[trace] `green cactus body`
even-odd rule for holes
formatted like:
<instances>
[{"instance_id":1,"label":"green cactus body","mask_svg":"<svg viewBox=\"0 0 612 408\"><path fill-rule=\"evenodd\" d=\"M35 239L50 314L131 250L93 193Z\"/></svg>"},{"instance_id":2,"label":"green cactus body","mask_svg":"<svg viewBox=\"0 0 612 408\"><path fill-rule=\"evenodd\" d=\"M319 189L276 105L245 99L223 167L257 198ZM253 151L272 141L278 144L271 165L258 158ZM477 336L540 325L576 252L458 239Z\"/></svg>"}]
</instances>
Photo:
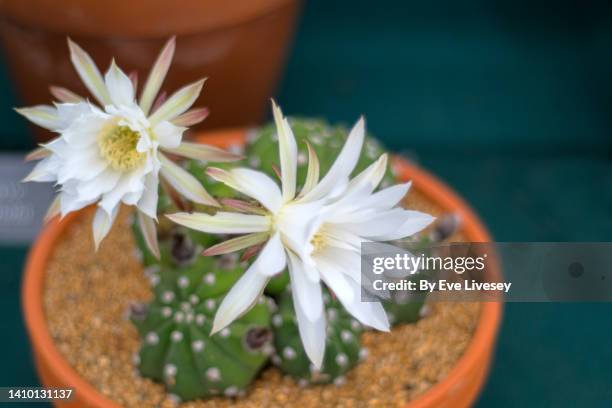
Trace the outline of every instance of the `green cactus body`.
<instances>
[{"instance_id":1,"label":"green cactus body","mask_svg":"<svg viewBox=\"0 0 612 408\"><path fill-rule=\"evenodd\" d=\"M296 320L291 294L286 292L281 295L277 312L273 315L272 322L276 354L271 358L273 362L283 372L295 378L302 386L311 383L334 383L341 386L345 380L345 374L366 356L366 351L360 347L360 337L363 330L361 324L351 317L337 300L333 299L326 290L324 294L325 310L327 321L327 339L323 364L320 370L315 370L303 348Z\"/></svg>"},{"instance_id":2,"label":"green cactus body","mask_svg":"<svg viewBox=\"0 0 612 408\"><path fill-rule=\"evenodd\" d=\"M178 269L163 269L158 272L152 272L150 277L154 287L155 297L149 305L134 309L131 317L142 338L141 348L137 359L139 369L142 375L165 383L169 392L182 400L187 400L218 395L235 396L243 392L267 360L272 351L272 334L270 328L270 310L273 305L272 300L262 296L259 302L247 313L229 326L213 336L209 335L216 310L223 297L245 270L242 265L222 265L222 260L211 258L199 257L189 266Z\"/></svg>"},{"instance_id":3,"label":"green cactus body","mask_svg":"<svg viewBox=\"0 0 612 408\"><path fill-rule=\"evenodd\" d=\"M418 321L426 312L425 302L427 296L427 292L403 292L392 292L390 300L382 302L387 314L389 321L392 325L411 323ZM402 246L413 254L417 256L421 255L428 256L433 242L428 236L422 234L414 237L409 241L403 241ZM406 279L411 279L417 280L429 278L426 272L420 271L415 275Z\"/></svg>"}]
</instances>

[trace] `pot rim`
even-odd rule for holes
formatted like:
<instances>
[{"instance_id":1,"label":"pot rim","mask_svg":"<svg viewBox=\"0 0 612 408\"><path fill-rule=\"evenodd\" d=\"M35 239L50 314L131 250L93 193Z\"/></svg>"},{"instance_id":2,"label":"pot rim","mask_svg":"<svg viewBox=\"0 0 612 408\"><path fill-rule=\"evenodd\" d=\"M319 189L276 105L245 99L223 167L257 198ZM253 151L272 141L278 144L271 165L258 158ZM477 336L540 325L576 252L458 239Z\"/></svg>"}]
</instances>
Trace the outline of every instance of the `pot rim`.
<instances>
[{"instance_id":1,"label":"pot rim","mask_svg":"<svg viewBox=\"0 0 612 408\"><path fill-rule=\"evenodd\" d=\"M77 0L63 0L62 8L58 8L57 0L37 0L35 5L29 2L0 0L0 18L18 26L45 30L62 35L68 32L73 35L91 38L106 37L122 37L130 39L146 39L153 40L176 35L188 36L204 33L213 33L223 29L230 29L262 19L287 7L294 7L302 0L240 0L240 4L219 2L215 0L182 0L169 3L164 0L150 0L146 2L146 8L138 7L129 7L120 14L108 12L109 3L101 0L91 1L87 4ZM179 17L168 21L167 7L167 2ZM148 24L135 24L142 20L147 20ZM33 8L39 11L32 13ZM203 14L202 9L208 10Z\"/></svg>"},{"instance_id":2,"label":"pot rim","mask_svg":"<svg viewBox=\"0 0 612 408\"><path fill-rule=\"evenodd\" d=\"M57 217L44 227L28 253L22 285L22 308L28 333L36 358L44 360L47 366L52 368L63 383L58 385L73 387L83 401L92 406L102 406L112 408L119 406L101 393L76 372L64 358L56 347L47 327L42 297L45 267L53 251L56 242L80 212L69 214L61 223ZM445 395L453 390L468 374L472 366L478 365L480 356L484 350L488 350L495 343L502 316L502 301L491 301L482 303L477 327L467 348L445 378L434 385L427 391L408 403L407 408L419 408L430 407L444 400ZM406 180L410 178L413 183L413 187L446 210L456 212L462 221L462 232L472 242L492 242L490 235L479 219L467 203L445 184L426 171L400 157L394 156L391 163L397 171L400 179ZM247 133L246 129L229 129L198 134L194 135L196 141L220 146L243 145ZM491 270L494 275L500 275L499 263ZM42 368L39 362L38 369Z\"/></svg>"}]
</instances>

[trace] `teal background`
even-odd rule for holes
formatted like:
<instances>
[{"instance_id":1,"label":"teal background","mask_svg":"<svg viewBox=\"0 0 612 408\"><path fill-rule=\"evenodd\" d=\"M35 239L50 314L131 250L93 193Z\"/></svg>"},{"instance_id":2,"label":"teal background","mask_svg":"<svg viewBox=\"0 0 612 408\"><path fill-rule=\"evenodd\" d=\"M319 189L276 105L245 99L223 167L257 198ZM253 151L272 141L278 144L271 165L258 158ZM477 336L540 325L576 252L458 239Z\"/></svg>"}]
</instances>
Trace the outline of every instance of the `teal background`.
<instances>
[{"instance_id":1,"label":"teal background","mask_svg":"<svg viewBox=\"0 0 612 408\"><path fill-rule=\"evenodd\" d=\"M604 1L431 1L422 3L390 0L368 1L308 0L278 98L286 113L324 117L335 122L352 122L365 113L369 129L395 151L399 151L437 174L467 199L483 219L497 241L611 241L612 222L612 7ZM609 344L611 306L606 304L508 304L492 371L477 407L539 407L612 406L612 349ZM0 275L0 306L3 316L1 385L36 384L18 306L20 271L26 248L1 248L3 271ZM24 149L30 139L24 124L10 109L16 102L0 64L0 148Z\"/></svg>"}]
</instances>

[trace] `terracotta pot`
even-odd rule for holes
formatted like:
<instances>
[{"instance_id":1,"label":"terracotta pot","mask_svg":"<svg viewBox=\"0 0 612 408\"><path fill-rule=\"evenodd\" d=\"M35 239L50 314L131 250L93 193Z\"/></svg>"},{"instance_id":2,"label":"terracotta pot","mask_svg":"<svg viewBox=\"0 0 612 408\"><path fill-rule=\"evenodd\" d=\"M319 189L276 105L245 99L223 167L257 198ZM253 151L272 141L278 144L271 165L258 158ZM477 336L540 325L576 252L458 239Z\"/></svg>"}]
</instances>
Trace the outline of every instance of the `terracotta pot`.
<instances>
[{"instance_id":1,"label":"terracotta pot","mask_svg":"<svg viewBox=\"0 0 612 408\"><path fill-rule=\"evenodd\" d=\"M101 394L75 371L61 355L51 338L45 318L42 299L44 276L47 263L57 242L75 217L79 217L77 213L69 216L61 223L55 220L45 227L30 251L26 265L22 291L23 309L27 328L33 348L37 369L42 383L46 386L75 388L75 400L67 403L56 402L56 406L101 407L117 407L117 405ZM469 407L477 397L487 375L495 345L502 314L502 302L484 302L482 306L478 324L470 344L446 378L435 385L428 391L408 404L408 408L426 408L441 407L456 408ZM413 188L447 212L457 213L463 221L461 232L470 242L491 242L490 237L483 225L467 204L448 187L427 172L399 158L395 158L393 164L398 171L400 180L413 180ZM244 143L245 130L229 130L200 135L197 139L206 143L224 146ZM500 273L499 268L488 268L491 278L497 278Z\"/></svg>"},{"instance_id":2,"label":"terracotta pot","mask_svg":"<svg viewBox=\"0 0 612 408\"><path fill-rule=\"evenodd\" d=\"M209 78L197 105L209 106L211 116L202 124L202 128L230 127L252 125L260 122L263 118L279 78L299 7L300 0L132 0L128 1L108 0L30 0L26 2L18 0L0 0L0 35L13 80L25 106L50 102L49 85L61 85L85 95L86 93L69 61L66 37L70 36L92 55L101 70L105 70L113 56L127 72L137 70L142 83L164 42L172 35L177 35L177 50L164 89L170 92L189 82L205 77ZM51 133L37 128L36 133L38 140L48 139Z\"/></svg>"}]
</instances>

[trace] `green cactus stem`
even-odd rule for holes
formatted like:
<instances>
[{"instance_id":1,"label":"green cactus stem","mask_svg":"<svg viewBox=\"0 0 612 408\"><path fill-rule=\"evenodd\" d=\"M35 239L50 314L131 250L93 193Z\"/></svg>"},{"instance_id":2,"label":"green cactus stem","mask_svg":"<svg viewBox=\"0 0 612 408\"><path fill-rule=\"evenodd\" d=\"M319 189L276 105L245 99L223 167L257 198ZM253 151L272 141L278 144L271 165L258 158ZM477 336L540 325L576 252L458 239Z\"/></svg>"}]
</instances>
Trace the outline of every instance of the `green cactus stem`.
<instances>
[{"instance_id":1,"label":"green cactus stem","mask_svg":"<svg viewBox=\"0 0 612 408\"><path fill-rule=\"evenodd\" d=\"M324 293L325 311L327 319L327 339L323 364L320 370L316 370L305 353L298 330L291 294L286 291L280 297L278 310L272 317L272 324L274 335L275 353L272 357L272 361L282 372L291 376L297 380L300 385L331 383L338 385L344 384L346 373L367 355L366 349L361 348L360 339L363 329L360 323L349 315L338 301L333 298L326 290Z\"/></svg>"},{"instance_id":2,"label":"green cactus stem","mask_svg":"<svg viewBox=\"0 0 612 408\"><path fill-rule=\"evenodd\" d=\"M243 394L248 386L268 359L273 350L270 317L271 311L275 306L272 300L263 296L249 312L215 335L209 336L216 309L227 292L244 271L243 265L212 258L198 257L196 261L188 266L174 269L164 268L158 271L149 272L155 295L153 301L147 305L136 305L132 308L131 319L137 328L141 337L141 348L136 360L139 371L144 376L164 383L170 394L183 401L220 395L235 396Z\"/></svg>"}]
</instances>

